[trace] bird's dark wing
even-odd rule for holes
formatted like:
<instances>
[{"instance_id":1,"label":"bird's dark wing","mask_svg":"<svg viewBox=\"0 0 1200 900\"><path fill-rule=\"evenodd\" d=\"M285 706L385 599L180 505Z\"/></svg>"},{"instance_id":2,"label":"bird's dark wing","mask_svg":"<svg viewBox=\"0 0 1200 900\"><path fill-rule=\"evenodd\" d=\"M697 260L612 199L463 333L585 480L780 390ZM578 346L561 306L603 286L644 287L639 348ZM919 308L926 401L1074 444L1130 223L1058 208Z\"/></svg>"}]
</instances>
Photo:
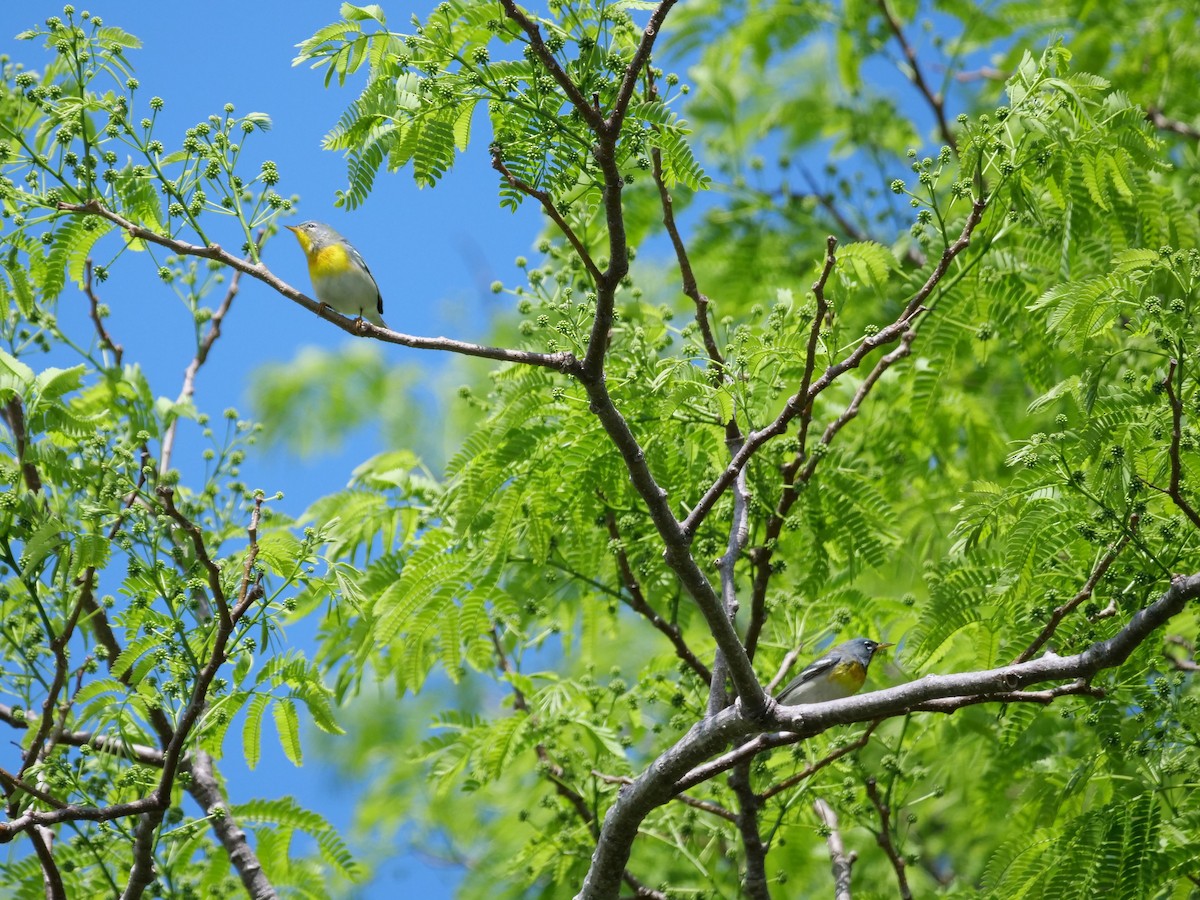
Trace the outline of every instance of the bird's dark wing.
<instances>
[{"instance_id":1,"label":"bird's dark wing","mask_svg":"<svg viewBox=\"0 0 1200 900\"><path fill-rule=\"evenodd\" d=\"M818 676L831 670L836 664L836 660L828 656L815 661L804 669L788 683L778 696L781 699L790 692Z\"/></svg>"},{"instance_id":2,"label":"bird's dark wing","mask_svg":"<svg viewBox=\"0 0 1200 900\"><path fill-rule=\"evenodd\" d=\"M382 295L378 288L378 285L364 259L357 249L347 243L347 246L355 262L369 275L377 290L377 312L381 317L383 312L383 306Z\"/></svg>"}]
</instances>

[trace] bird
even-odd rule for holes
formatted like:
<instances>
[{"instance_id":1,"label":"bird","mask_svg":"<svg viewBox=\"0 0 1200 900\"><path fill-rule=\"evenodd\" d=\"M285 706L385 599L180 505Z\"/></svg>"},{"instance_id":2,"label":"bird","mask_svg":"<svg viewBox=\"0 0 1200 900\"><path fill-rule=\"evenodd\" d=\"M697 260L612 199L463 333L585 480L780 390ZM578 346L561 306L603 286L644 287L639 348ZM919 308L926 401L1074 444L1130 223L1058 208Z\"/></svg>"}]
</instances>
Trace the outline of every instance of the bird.
<instances>
[{"instance_id":1,"label":"bird","mask_svg":"<svg viewBox=\"0 0 1200 900\"><path fill-rule=\"evenodd\" d=\"M309 273L317 300L322 304L346 316L352 316L359 322L365 320L381 328L389 328L382 317L383 305L381 293L363 257L347 240L329 225L312 221L306 221L297 226L286 226L296 237L306 255Z\"/></svg>"},{"instance_id":2,"label":"bird","mask_svg":"<svg viewBox=\"0 0 1200 900\"><path fill-rule=\"evenodd\" d=\"M848 697L858 692L864 684L868 668L875 652L894 645L887 642L878 642L865 638L855 638L839 645L806 667L778 694L777 701L783 705L803 705Z\"/></svg>"}]
</instances>

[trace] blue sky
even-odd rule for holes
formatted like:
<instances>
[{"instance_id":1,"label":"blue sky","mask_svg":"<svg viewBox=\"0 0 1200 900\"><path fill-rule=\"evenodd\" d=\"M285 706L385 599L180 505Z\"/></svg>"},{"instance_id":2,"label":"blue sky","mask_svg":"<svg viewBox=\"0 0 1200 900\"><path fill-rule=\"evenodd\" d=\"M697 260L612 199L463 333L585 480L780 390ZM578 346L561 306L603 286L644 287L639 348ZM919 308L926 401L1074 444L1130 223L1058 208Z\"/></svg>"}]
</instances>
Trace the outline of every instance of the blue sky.
<instances>
[{"instance_id":1,"label":"blue sky","mask_svg":"<svg viewBox=\"0 0 1200 900\"><path fill-rule=\"evenodd\" d=\"M515 256L530 253L542 221L532 208L513 214L497 208L495 176L488 165L484 119L476 122L478 140L437 190L417 190L407 172L381 177L366 204L352 213L334 208L334 192L345 185L345 165L341 155L321 150L321 141L362 82L324 89L322 72L292 66L296 44L338 17L339 3L211 0L207 3L109 1L74 4L141 38L143 48L128 55L140 82L139 99L159 95L167 101L157 129L169 149L182 139L184 130L231 102L239 114L255 111L269 114L274 127L245 144L248 161L275 160L282 176L279 192L302 197L298 213L286 223L312 218L331 223L362 251L382 289L389 324L408 333L478 339L486 334L491 314L511 301L486 289L493 279L513 280ZM355 339L247 278L197 385L196 405L215 416L230 405L248 414L248 384L259 364L288 361L309 346L337 350ZM98 292L114 311L108 326L130 360L140 361L158 394L175 397L192 351L188 313L154 275L151 261L126 254ZM350 838L353 784L341 783L335 770L309 754L302 769L294 769L267 738L262 762L253 774L228 757L222 766L234 802L289 794L326 817ZM244 481L269 493L285 490L284 510L296 515L313 500L345 486L354 465L381 449L375 431L353 434L339 452L303 461L276 451L252 454L242 469ZM450 897L454 878L445 869L413 854L399 852L356 897L393 897L402 889L427 898ZM40 42L17 42L12 36L63 11L61 2L0 3L0 51L36 70L44 58ZM291 234L283 233L270 243L264 260L276 274L311 294L303 257ZM185 422L173 463L184 471L200 471L198 429ZM387 345L386 358L435 374L447 361L435 355ZM404 31L412 11L424 16L433 2L386 4L393 29ZM290 645L309 651L311 621L288 633ZM70 306L69 286L60 305Z\"/></svg>"}]
</instances>

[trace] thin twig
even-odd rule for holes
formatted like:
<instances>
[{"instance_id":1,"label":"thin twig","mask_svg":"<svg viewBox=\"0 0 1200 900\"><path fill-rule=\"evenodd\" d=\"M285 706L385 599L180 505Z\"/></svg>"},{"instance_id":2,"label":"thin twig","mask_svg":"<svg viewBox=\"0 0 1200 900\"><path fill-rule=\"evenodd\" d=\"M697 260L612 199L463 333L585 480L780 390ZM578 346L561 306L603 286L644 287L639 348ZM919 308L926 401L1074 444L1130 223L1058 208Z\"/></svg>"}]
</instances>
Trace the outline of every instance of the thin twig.
<instances>
[{"instance_id":1,"label":"thin twig","mask_svg":"<svg viewBox=\"0 0 1200 900\"><path fill-rule=\"evenodd\" d=\"M586 246L571 227L556 207L553 197L546 191L535 188L513 174L506 165L502 156L502 148L494 144L491 150L492 167L515 189L537 200L541 205L546 215L550 218L569 241L594 283L598 283L602 276Z\"/></svg>"},{"instance_id":2,"label":"thin twig","mask_svg":"<svg viewBox=\"0 0 1200 900\"><path fill-rule=\"evenodd\" d=\"M737 814L712 801L699 799L683 793L675 794L674 799L687 806L714 815L731 822L737 822ZM635 783L633 777L607 774L596 770L592 770L593 776L606 783L627 785Z\"/></svg>"},{"instance_id":3,"label":"thin twig","mask_svg":"<svg viewBox=\"0 0 1200 900\"><path fill-rule=\"evenodd\" d=\"M612 509L606 508L605 513L606 526L626 592L620 596L628 607L642 616L657 630L665 635L675 649L677 657L684 662L707 684L711 684L712 674L707 666L695 654L685 640L679 627L663 618L648 602L628 558L615 514Z\"/></svg>"},{"instance_id":4,"label":"thin twig","mask_svg":"<svg viewBox=\"0 0 1200 900\"><path fill-rule=\"evenodd\" d=\"M84 291L89 303L89 314L94 326L101 347L108 350L113 354L115 367L119 368L122 362L123 354L123 347L112 339L103 322L103 318L100 314L100 301L95 292L93 284L93 261L89 257L85 262L85 272Z\"/></svg>"},{"instance_id":5,"label":"thin twig","mask_svg":"<svg viewBox=\"0 0 1200 900\"><path fill-rule=\"evenodd\" d=\"M1182 402L1175 386L1175 377L1178 369L1182 380L1182 373L1179 367L1179 361L1173 358L1170 362L1170 368L1164 384L1170 402L1172 413L1172 437L1169 452L1171 467L1171 473L1168 493L1175 504L1196 527L1200 528L1200 515L1183 496L1181 487L1183 467L1180 452L1182 437Z\"/></svg>"},{"instance_id":6,"label":"thin twig","mask_svg":"<svg viewBox=\"0 0 1200 900\"><path fill-rule=\"evenodd\" d=\"M847 744L828 754L824 757L810 764L800 772L785 779L762 792L761 796L764 801L788 790L839 759L863 748L868 744L874 731L879 727L883 720L879 719L868 724L868 726L856 740Z\"/></svg>"},{"instance_id":7,"label":"thin twig","mask_svg":"<svg viewBox=\"0 0 1200 900\"><path fill-rule=\"evenodd\" d=\"M1023 652L1016 658L1015 662L1024 662L1030 659L1051 639L1062 620L1080 605L1090 599L1098 583L1131 539L1138 523L1138 516L1134 515L1130 518L1129 528L1108 550L1095 567L1080 591L1070 600L1056 608L1051 614L1044 628Z\"/></svg>"},{"instance_id":8,"label":"thin twig","mask_svg":"<svg viewBox=\"0 0 1200 900\"><path fill-rule=\"evenodd\" d=\"M28 442L23 402L19 396L15 395L5 403L2 413L4 419L13 435L16 459L21 465L22 477L27 489L34 494L40 493L42 485L37 468L28 457Z\"/></svg>"},{"instance_id":9,"label":"thin twig","mask_svg":"<svg viewBox=\"0 0 1200 900\"><path fill-rule=\"evenodd\" d=\"M185 373L178 403L192 400L195 392L195 380L199 370L205 363L214 344L221 334L221 325L239 290L242 270L234 270L226 294L209 321L208 329ZM173 448L180 419L177 415L171 422L163 439L159 472L166 472L169 468ZM246 264L251 264L255 258L259 259L266 231L261 229L256 236L255 249L245 258Z\"/></svg>"},{"instance_id":10,"label":"thin twig","mask_svg":"<svg viewBox=\"0 0 1200 900\"><path fill-rule=\"evenodd\" d=\"M907 881L905 861L894 845L891 834L891 822L890 809L879 794L875 778L871 777L866 781L866 791L879 816L881 828L875 833L877 842L888 857L896 874L901 900L912 900L912 894Z\"/></svg>"},{"instance_id":11,"label":"thin twig","mask_svg":"<svg viewBox=\"0 0 1200 900\"><path fill-rule=\"evenodd\" d=\"M663 223L674 249L681 277L683 294L692 300L695 310L695 319L700 330L703 342L710 361L718 374L725 376L724 359L717 344L709 317L710 298L699 289L690 258L675 221L672 197L663 178L661 150L656 147L651 149L652 172L658 189L663 216Z\"/></svg>"},{"instance_id":12,"label":"thin twig","mask_svg":"<svg viewBox=\"0 0 1200 900\"><path fill-rule=\"evenodd\" d=\"M835 812L824 799L819 798L814 801L813 808L827 830L826 841L830 852L832 871L835 884L835 900L852 900L851 885L851 878L853 858L846 853L839 828L839 821Z\"/></svg>"},{"instance_id":13,"label":"thin twig","mask_svg":"<svg viewBox=\"0 0 1200 900\"><path fill-rule=\"evenodd\" d=\"M909 67L909 78L930 107L936 117L938 128L944 143L957 153L957 142L946 117L945 106L945 98L931 88L925 79L914 49L908 41L900 24L890 9L886 0L876 0L878 5L888 26L899 44Z\"/></svg>"}]
</instances>

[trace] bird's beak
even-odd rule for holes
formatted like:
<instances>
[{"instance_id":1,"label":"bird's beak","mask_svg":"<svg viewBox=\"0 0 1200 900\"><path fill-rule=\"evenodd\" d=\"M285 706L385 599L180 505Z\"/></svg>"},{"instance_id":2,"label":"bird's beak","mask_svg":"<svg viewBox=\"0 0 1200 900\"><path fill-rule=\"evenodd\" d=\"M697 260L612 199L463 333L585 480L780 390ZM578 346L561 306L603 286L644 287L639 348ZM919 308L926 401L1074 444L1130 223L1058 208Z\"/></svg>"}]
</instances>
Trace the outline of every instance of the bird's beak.
<instances>
[{"instance_id":1,"label":"bird's beak","mask_svg":"<svg viewBox=\"0 0 1200 900\"><path fill-rule=\"evenodd\" d=\"M876 651L882 650L886 648L894 647L896 644L889 642L881 642L877 644Z\"/></svg>"},{"instance_id":2,"label":"bird's beak","mask_svg":"<svg viewBox=\"0 0 1200 900\"><path fill-rule=\"evenodd\" d=\"M283 226L294 233L298 233L298 226L287 225Z\"/></svg>"}]
</instances>

